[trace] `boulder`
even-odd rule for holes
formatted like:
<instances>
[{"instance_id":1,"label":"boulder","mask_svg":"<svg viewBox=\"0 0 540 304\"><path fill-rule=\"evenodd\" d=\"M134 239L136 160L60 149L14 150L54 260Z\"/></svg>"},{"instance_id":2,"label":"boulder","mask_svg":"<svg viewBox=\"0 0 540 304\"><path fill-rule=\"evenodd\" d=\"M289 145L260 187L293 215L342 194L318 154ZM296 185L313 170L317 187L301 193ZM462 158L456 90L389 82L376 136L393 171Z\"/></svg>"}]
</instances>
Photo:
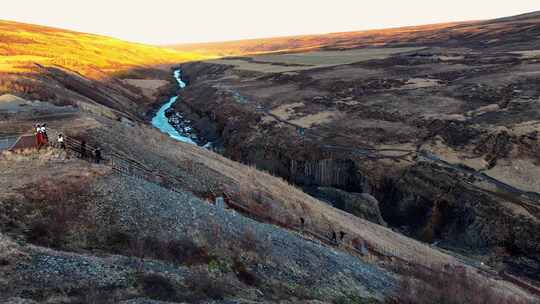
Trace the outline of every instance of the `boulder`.
<instances>
[{"instance_id":1,"label":"boulder","mask_svg":"<svg viewBox=\"0 0 540 304\"><path fill-rule=\"evenodd\" d=\"M356 216L380 225L387 226L386 222L383 219L379 207L379 201L371 195L367 193L357 193L347 192L336 188L328 187L317 187L317 196L337 208L352 214Z\"/></svg>"}]
</instances>

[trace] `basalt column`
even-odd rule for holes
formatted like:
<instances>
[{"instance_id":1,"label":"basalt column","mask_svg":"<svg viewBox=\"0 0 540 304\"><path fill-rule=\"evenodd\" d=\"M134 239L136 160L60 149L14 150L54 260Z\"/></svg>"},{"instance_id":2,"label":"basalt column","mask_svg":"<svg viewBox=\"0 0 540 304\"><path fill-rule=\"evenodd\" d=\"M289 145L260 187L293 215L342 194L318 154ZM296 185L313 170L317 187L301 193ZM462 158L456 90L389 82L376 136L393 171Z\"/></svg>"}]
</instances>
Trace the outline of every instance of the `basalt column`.
<instances>
[{"instance_id":1,"label":"basalt column","mask_svg":"<svg viewBox=\"0 0 540 304\"><path fill-rule=\"evenodd\" d=\"M354 190L357 192L369 192L369 185L366 178L359 173L354 162L350 160L334 159L325 159L321 160L308 160L304 161L296 160L290 160L289 175L291 182L306 186L312 186L335 187L347 190Z\"/></svg>"}]
</instances>

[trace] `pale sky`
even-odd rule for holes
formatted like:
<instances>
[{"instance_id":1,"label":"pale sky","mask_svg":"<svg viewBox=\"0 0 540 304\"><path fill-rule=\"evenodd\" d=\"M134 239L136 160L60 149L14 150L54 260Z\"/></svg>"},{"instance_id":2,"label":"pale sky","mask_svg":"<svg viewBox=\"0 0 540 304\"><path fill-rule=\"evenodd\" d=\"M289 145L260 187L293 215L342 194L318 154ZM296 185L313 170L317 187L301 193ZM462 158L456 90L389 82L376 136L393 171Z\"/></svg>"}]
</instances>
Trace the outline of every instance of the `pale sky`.
<instances>
[{"instance_id":1,"label":"pale sky","mask_svg":"<svg viewBox=\"0 0 540 304\"><path fill-rule=\"evenodd\" d=\"M0 19L25 22L111 36L131 41L155 44L172 44L189 42L219 41L254 38L361 30L444 22L496 18L540 10L540 0L372 0L368 1L356 0L331 0L327 1L313 0L194 0L190 1L174 0L1 0Z\"/></svg>"}]
</instances>

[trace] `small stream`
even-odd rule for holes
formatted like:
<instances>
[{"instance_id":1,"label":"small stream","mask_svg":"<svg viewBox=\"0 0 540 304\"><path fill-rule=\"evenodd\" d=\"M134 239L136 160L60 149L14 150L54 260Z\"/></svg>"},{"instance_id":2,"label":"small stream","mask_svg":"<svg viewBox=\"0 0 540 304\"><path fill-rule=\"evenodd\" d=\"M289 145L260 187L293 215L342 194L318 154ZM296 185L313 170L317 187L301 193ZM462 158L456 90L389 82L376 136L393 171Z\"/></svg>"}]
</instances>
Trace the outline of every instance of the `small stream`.
<instances>
[{"instance_id":1,"label":"small stream","mask_svg":"<svg viewBox=\"0 0 540 304\"><path fill-rule=\"evenodd\" d=\"M184 119L181 114L174 112L170 115L167 115L168 110L178 101L178 96L172 96L168 102L161 106L159 110L156 113L151 122L153 126L157 128L162 132L167 134L172 138L179 141L196 145L197 136L193 132L193 130L190 125L190 121ZM182 89L186 87L186 83L181 80L181 70L174 70L174 76L180 88Z\"/></svg>"}]
</instances>

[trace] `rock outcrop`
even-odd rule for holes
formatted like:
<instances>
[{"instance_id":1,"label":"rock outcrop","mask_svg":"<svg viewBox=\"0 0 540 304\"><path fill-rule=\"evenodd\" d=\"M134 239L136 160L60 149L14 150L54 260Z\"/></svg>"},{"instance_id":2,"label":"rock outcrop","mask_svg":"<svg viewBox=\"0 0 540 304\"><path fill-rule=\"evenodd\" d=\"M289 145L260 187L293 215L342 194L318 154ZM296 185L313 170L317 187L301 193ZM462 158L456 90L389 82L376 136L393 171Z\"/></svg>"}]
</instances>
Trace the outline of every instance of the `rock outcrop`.
<instances>
[{"instance_id":1,"label":"rock outcrop","mask_svg":"<svg viewBox=\"0 0 540 304\"><path fill-rule=\"evenodd\" d=\"M347 192L336 188L322 187L318 187L312 194L314 196L330 203L335 207L350 213L356 216L380 225L387 226L381 215L379 208L379 203L376 198L367 193L359 193Z\"/></svg>"}]
</instances>

